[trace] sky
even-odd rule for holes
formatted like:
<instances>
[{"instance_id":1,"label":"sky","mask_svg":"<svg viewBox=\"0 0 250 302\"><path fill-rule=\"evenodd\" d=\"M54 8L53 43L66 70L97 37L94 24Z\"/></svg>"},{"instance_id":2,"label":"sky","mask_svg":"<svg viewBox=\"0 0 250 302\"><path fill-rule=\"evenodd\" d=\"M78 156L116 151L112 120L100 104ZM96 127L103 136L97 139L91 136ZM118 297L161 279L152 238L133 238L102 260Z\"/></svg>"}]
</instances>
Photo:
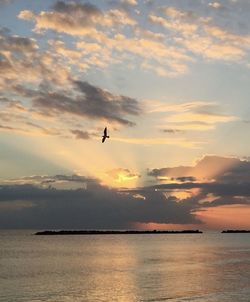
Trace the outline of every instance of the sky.
<instances>
[{"instance_id":1,"label":"sky","mask_svg":"<svg viewBox=\"0 0 250 302\"><path fill-rule=\"evenodd\" d=\"M212 230L250 228L250 105L249 101L250 89L250 2L243 0L126 0L66 1L0 0L0 206L0 228L22 228L129 229L193 229ZM104 127L108 128L109 138L102 145L101 140Z\"/></svg>"}]
</instances>

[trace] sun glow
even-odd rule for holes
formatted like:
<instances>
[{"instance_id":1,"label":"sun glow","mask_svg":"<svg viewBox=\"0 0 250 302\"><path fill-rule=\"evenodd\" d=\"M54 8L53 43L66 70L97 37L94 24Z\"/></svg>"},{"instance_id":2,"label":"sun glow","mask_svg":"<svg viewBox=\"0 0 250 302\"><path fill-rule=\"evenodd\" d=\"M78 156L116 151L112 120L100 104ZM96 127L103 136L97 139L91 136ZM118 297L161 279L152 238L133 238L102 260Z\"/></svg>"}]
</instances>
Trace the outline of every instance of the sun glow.
<instances>
[{"instance_id":1,"label":"sun glow","mask_svg":"<svg viewBox=\"0 0 250 302\"><path fill-rule=\"evenodd\" d=\"M101 144L100 140L77 140L49 137L24 137L26 144L18 146L19 150L23 148L24 153L28 145L33 146L29 150L30 153L35 155L62 168L62 170L66 170L73 174L77 174L99 179L102 184L114 187L136 187L139 180L139 175L137 171L140 169L136 160L136 157L132 151L132 148L128 146L124 149L124 153L127 156L119 156L119 151L120 149L117 143L112 144ZM116 174L111 177L107 172L111 170L117 171Z\"/></svg>"}]
</instances>

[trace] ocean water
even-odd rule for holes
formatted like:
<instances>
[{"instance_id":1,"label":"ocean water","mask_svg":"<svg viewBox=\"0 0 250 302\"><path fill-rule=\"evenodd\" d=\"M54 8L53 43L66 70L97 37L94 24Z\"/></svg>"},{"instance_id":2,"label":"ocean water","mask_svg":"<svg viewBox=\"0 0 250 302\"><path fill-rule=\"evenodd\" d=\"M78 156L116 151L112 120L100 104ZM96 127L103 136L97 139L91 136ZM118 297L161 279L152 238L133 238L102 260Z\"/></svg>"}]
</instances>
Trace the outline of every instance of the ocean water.
<instances>
[{"instance_id":1,"label":"ocean water","mask_svg":"<svg viewBox=\"0 0 250 302\"><path fill-rule=\"evenodd\" d=\"M106 235L84 236L34 236L32 231L0 231L0 301L59 302L84 301L131 302L146 301L151 302L162 301L231 302L250 301L250 234L226 234L214 233L175 235Z\"/></svg>"}]
</instances>

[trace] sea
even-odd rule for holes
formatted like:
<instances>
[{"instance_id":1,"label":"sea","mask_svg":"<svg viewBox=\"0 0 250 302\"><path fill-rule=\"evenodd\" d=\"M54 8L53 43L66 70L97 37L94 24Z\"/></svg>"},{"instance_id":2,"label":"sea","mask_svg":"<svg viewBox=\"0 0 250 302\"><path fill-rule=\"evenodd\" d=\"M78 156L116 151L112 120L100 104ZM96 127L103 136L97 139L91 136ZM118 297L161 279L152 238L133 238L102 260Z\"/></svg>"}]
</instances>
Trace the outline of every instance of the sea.
<instances>
[{"instance_id":1,"label":"sea","mask_svg":"<svg viewBox=\"0 0 250 302\"><path fill-rule=\"evenodd\" d=\"M209 232L201 234L145 234L123 235L78 235L56 236L35 236L33 230L5 231L0 231L0 301L7 302L20 302L24 301L33 302L89 302L140 302L185 301L208 302L250 302L250 234L222 234L218 232Z\"/></svg>"}]
</instances>

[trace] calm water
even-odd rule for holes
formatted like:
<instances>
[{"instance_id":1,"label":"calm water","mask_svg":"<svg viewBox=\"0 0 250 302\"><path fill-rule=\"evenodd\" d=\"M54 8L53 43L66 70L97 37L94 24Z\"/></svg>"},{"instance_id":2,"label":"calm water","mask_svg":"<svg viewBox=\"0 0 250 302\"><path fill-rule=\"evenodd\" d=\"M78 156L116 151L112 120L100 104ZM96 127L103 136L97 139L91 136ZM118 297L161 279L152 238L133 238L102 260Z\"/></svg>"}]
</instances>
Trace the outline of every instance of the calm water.
<instances>
[{"instance_id":1,"label":"calm water","mask_svg":"<svg viewBox=\"0 0 250 302\"><path fill-rule=\"evenodd\" d=\"M0 301L37 301L66 302L77 301L117 301L121 302L156 301L207 301L220 302L225 301L229 302L250 301L250 234L228 234L210 233L199 235L121 235L73 236L32 236L32 231L0 231Z\"/></svg>"}]
</instances>

